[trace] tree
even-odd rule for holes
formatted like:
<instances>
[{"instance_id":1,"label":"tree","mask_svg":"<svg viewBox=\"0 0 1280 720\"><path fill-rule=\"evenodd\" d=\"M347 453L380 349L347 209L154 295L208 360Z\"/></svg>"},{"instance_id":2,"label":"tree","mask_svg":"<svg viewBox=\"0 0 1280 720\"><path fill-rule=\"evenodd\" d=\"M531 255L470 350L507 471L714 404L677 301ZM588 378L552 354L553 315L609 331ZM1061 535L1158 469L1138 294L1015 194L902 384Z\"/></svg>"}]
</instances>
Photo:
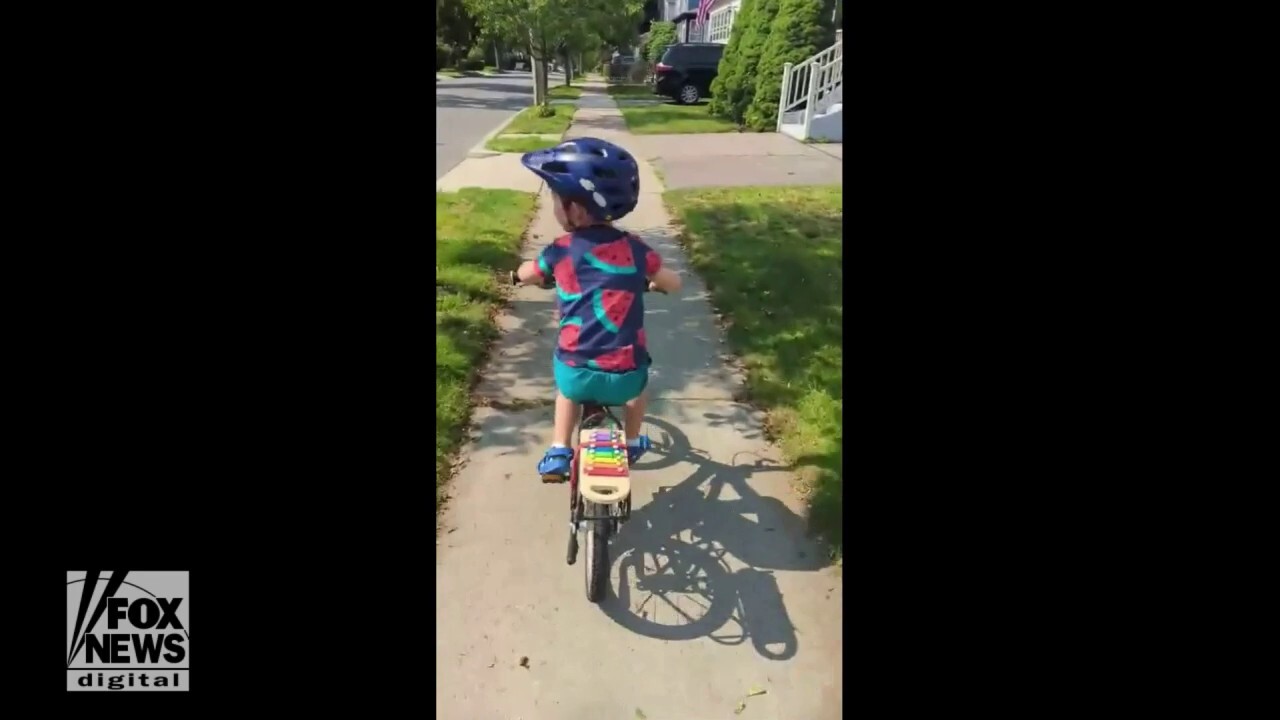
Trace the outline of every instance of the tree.
<instances>
[{"instance_id":1,"label":"tree","mask_svg":"<svg viewBox=\"0 0 1280 720\"><path fill-rule=\"evenodd\" d=\"M462 0L439 0L436 7L437 17L437 37L440 44L448 48L449 59L448 64L456 66L458 60L466 54L478 39L478 27L473 15L465 6Z\"/></svg>"},{"instance_id":2,"label":"tree","mask_svg":"<svg viewBox=\"0 0 1280 720\"><path fill-rule=\"evenodd\" d=\"M766 43L773 30L779 7L779 0L746 0L743 6L742 13L734 22L729 45L722 57L717 76L711 87L712 98L709 109L711 113L730 119L742 126L745 121L745 113L755 97L758 65Z\"/></svg>"},{"instance_id":3,"label":"tree","mask_svg":"<svg viewBox=\"0 0 1280 720\"><path fill-rule=\"evenodd\" d=\"M527 44L530 56L536 61L534 76L536 104L548 106L546 62L572 42L586 42L586 38L592 35L600 37L596 29L613 27L623 19L634 24L641 8L642 0L463 0L472 15L479 19L480 25L497 33L521 37Z\"/></svg>"},{"instance_id":4,"label":"tree","mask_svg":"<svg viewBox=\"0 0 1280 720\"><path fill-rule=\"evenodd\" d=\"M505 32L501 28L487 27L481 22L479 32L479 41L484 45L486 57L486 64L490 63L490 55L492 59L492 64L495 68L504 69L503 58L508 58L512 50L518 48L524 48L527 44L520 36Z\"/></svg>"},{"instance_id":5,"label":"tree","mask_svg":"<svg viewBox=\"0 0 1280 720\"><path fill-rule=\"evenodd\" d=\"M665 46L677 43L677 36L675 23L668 21L653 22L650 29L648 43L645 50L646 59L652 64L656 63L661 59Z\"/></svg>"},{"instance_id":6,"label":"tree","mask_svg":"<svg viewBox=\"0 0 1280 720\"><path fill-rule=\"evenodd\" d=\"M776 126L781 91L782 73L786 63L799 63L831 45L835 41L832 20L835 0L780 0L778 13L756 69L756 83L755 92L745 116L746 126L759 131L773 130Z\"/></svg>"}]
</instances>

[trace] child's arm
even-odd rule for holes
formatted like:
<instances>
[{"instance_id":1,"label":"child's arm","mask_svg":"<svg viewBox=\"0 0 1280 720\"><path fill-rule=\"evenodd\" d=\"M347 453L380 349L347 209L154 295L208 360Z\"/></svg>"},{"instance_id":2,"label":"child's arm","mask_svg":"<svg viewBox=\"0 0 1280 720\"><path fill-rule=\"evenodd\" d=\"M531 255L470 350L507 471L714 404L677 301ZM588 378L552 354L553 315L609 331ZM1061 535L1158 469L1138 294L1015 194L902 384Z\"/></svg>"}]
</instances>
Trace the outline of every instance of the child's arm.
<instances>
[{"instance_id":1,"label":"child's arm","mask_svg":"<svg viewBox=\"0 0 1280 720\"><path fill-rule=\"evenodd\" d=\"M650 289L666 293L678 292L681 288L682 284L680 276L673 271L662 266L661 258L657 253L646 245L645 250L645 270Z\"/></svg>"},{"instance_id":2,"label":"child's arm","mask_svg":"<svg viewBox=\"0 0 1280 720\"><path fill-rule=\"evenodd\" d=\"M551 269L554 264L554 258L550 255L560 248L553 245L548 245L540 251L537 259L523 262L516 271L516 279L522 284L550 284L552 273Z\"/></svg>"},{"instance_id":3,"label":"child's arm","mask_svg":"<svg viewBox=\"0 0 1280 720\"><path fill-rule=\"evenodd\" d=\"M516 272L516 276L519 282L525 284L535 283L540 284L543 282L544 276L538 266L537 261L524 261L518 268Z\"/></svg>"},{"instance_id":4,"label":"child's arm","mask_svg":"<svg viewBox=\"0 0 1280 720\"><path fill-rule=\"evenodd\" d=\"M651 288L666 293L678 292L682 286L682 281L680 276L670 269L664 268L660 268L657 272L651 275L649 279Z\"/></svg>"}]
</instances>

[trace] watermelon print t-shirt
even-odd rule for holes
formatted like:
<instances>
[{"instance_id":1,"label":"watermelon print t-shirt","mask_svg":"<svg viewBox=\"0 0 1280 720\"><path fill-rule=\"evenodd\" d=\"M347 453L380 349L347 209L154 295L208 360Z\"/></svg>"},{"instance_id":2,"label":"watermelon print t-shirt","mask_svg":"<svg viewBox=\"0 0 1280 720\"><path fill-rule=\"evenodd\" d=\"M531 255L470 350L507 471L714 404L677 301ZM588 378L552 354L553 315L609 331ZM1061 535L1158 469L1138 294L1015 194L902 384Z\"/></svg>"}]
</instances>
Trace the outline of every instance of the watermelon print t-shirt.
<instances>
[{"instance_id":1,"label":"watermelon print t-shirt","mask_svg":"<svg viewBox=\"0 0 1280 720\"><path fill-rule=\"evenodd\" d=\"M543 276L554 275L561 322L555 356L566 365L620 373L646 366L649 362L643 325L644 307L643 297L648 278L661 267L660 256L638 238L614 227L594 226L563 235L540 252L537 265Z\"/></svg>"}]
</instances>

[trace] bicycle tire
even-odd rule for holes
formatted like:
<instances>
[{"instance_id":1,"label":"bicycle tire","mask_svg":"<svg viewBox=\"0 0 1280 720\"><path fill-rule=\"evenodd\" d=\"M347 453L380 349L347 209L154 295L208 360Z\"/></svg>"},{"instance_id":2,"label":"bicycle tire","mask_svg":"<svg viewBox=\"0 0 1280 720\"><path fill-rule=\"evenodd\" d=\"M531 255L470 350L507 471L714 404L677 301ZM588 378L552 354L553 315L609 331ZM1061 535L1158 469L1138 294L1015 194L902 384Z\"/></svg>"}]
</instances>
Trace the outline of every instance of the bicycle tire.
<instances>
[{"instance_id":1,"label":"bicycle tire","mask_svg":"<svg viewBox=\"0 0 1280 720\"><path fill-rule=\"evenodd\" d=\"M587 530L585 540L585 552L586 556L585 567L586 592L589 602L598 603L603 599L606 593L610 569L608 545L609 538L607 521L594 520L589 522L590 526ZM602 515L607 508L584 500L584 515L595 516Z\"/></svg>"}]
</instances>

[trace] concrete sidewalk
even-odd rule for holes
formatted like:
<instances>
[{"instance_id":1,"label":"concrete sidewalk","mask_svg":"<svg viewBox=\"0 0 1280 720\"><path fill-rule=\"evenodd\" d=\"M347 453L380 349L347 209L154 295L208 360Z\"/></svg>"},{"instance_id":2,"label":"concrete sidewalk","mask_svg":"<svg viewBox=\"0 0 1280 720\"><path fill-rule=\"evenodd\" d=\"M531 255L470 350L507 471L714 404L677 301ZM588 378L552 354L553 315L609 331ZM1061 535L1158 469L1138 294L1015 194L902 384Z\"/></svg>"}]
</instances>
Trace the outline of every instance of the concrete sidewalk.
<instances>
[{"instance_id":1,"label":"concrete sidewalk","mask_svg":"<svg viewBox=\"0 0 1280 720\"><path fill-rule=\"evenodd\" d=\"M484 404L473 417L473 440L464 450L465 466L454 480L437 545L437 715L442 718L575 720L648 717L652 720L728 717L744 702L743 718L826 720L842 717L842 582L817 545L806 538L802 504L791 488L791 473L762 434L760 414L733 400L742 380L720 353L723 346L702 281L688 270L661 199L663 188L649 163L640 159L642 196L636 210L619 224L639 234L684 276L685 288L678 296L645 295L646 326L655 361L646 431L659 446L633 469L634 516L611 545L611 591L597 606L585 599L583 559L566 566L568 486L542 484L534 471L552 430L550 359L556 334L553 293L533 288L516 288L477 392ZM634 146L617 109L583 107L567 137L589 134ZM538 212L526 241L525 258L561 234L543 187ZM508 177L486 179L472 176L481 187L508 187Z\"/></svg>"},{"instance_id":2,"label":"concrete sidewalk","mask_svg":"<svg viewBox=\"0 0 1280 720\"><path fill-rule=\"evenodd\" d=\"M600 137L617 142L653 164L663 175L667 189L718 186L843 184L842 144L805 144L779 133L735 133L652 135L634 135L628 132L616 102L607 95L603 82L590 87L597 96L588 101L585 93L569 136L591 135L597 130Z\"/></svg>"}]
</instances>

